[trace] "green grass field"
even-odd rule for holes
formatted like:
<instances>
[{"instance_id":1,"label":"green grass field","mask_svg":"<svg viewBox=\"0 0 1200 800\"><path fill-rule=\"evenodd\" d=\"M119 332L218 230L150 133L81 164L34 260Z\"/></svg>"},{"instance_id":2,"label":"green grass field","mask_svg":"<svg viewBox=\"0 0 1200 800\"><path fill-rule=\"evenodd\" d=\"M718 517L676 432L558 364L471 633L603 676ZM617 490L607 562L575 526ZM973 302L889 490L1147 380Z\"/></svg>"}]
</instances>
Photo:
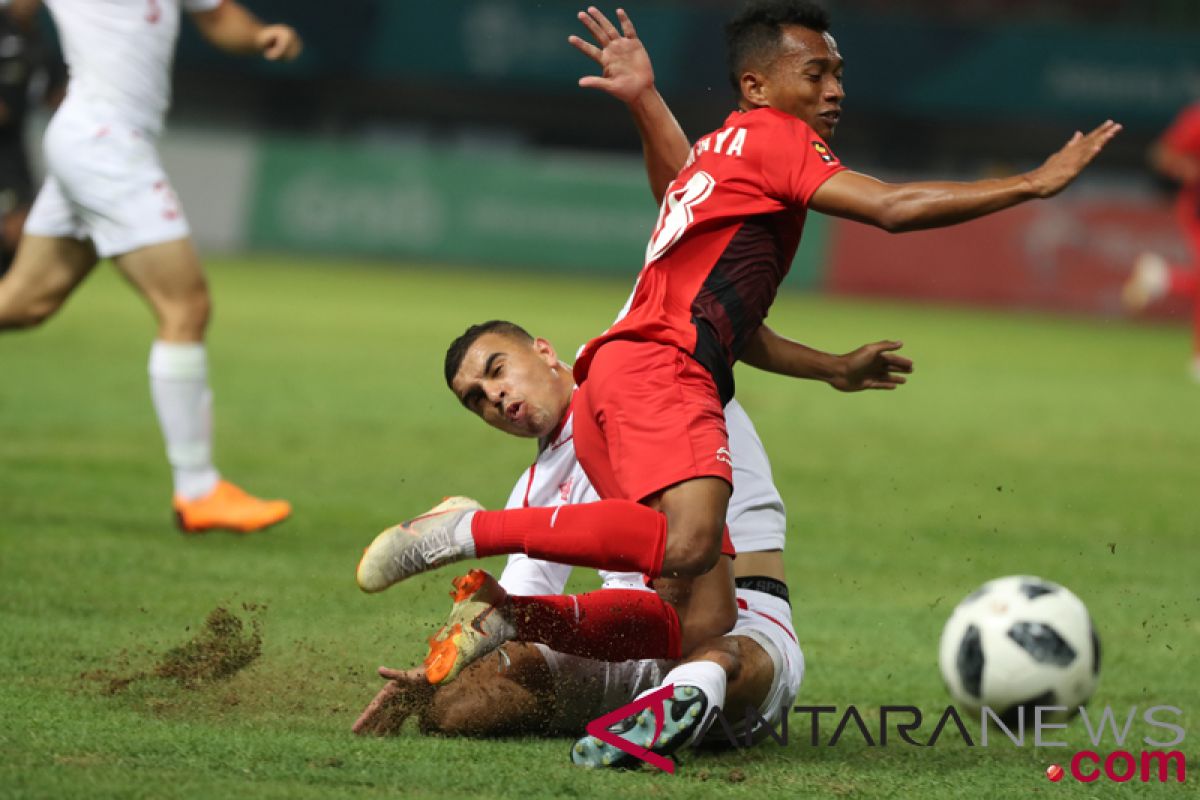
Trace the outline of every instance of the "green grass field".
<instances>
[{"instance_id":1,"label":"green grass field","mask_svg":"<svg viewBox=\"0 0 1200 800\"><path fill-rule=\"evenodd\" d=\"M807 745L803 718L795 716L789 746L687 758L678 774L585 772L569 766L566 740L469 741L420 737L410 726L400 738L362 740L348 726L377 688L375 666L414 664L445 610L448 572L424 576L378 596L361 595L352 578L358 555L377 530L452 493L469 493L496 507L533 456L531 443L506 438L468 417L442 385L440 364L446 343L472 321L508 316L549 337L567 354L610 322L630 283L260 258L212 264L216 311L211 341L219 466L252 491L292 499L295 518L264 535L183 537L171 526L169 479L146 387L150 315L109 268L102 268L47 328L0 338L0 791L3 797L794 797L929 798L1193 794L1198 774L1182 785L1047 782L1042 771L1087 743L1078 721L1066 733L1071 748L964 747L949 734L935 748L869 747L851 730L836 747ZM1200 389L1185 378L1186 334L1180 329L784 296L771 315L775 327L820 348L840 351L877 338L902 338L918 372L901 392L851 396L739 368L739 395L760 429L790 511L788 564L797 626L809 665L799 702L874 709L883 704L914 704L936 715L948 703L935 664L940 629L956 600L987 578L1033 573L1067 584L1089 604L1104 643L1104 672L1094 705L1183 707L1190 767L1197 769L1200 645L1199 520ZM113 688L107 678L147 671L164 651L191 638L211 610L259 604L263 654L229 680L189 688L159 677ZM1137 752L1148 729L1138 718L1126 748Z\"/></svg>"}]
</instances>

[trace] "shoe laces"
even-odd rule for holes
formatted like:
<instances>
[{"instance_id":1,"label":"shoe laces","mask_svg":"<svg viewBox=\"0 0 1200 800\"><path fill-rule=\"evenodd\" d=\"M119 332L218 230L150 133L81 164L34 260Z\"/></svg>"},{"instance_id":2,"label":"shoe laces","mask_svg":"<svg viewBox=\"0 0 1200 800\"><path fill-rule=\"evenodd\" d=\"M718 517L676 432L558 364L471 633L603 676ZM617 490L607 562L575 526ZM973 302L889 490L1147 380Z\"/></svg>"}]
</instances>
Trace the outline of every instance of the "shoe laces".
<instances>
[{"instance_id":1,"label":"shoe laces","mask_svg":"<svg viewBox=\"0 0 1200 800\"><path fill-rule=\"evenodd\" d=\"M454 524L448 524L436 531L414 538L399 552L398 559L402 571L408 574L426 571L456 559L461 554L454 542Z\"/></svg>"}]
</instances>

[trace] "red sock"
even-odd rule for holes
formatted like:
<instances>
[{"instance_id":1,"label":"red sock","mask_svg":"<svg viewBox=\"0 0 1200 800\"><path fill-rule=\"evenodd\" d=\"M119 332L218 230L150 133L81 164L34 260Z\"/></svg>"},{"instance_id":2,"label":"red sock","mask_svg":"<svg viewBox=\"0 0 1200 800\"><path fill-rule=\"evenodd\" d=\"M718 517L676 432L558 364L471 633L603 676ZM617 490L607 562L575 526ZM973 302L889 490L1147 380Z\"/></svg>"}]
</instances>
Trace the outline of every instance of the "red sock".
<instances>
[{"instance_id":1,"label":"red sock","mask_svg":"<svg viewBox=\"0 0 1200 800\"><path fill-rule=\"evenodd\" d=\"M511 609L519 640L542 643L559 652L606 661L652 658L680 658L681 638L679 619L674 609L653 592L630 589L607 589L579 595L510 596Z\"/></svg>"},{"instance_id":2,"label":"red sock","mask_svg":"<svg viewBox=\"0 0 1200 800\"><path fill-rule=\"evenodd\" d=\"M661 513L632 501L613 499L588 504L568 505L552 508L532 508L476 512L471 523L477 557L523 552L533 558L578 566L617 571L639 572L655 578L660 575L666 538L666 518Z\"/></svg>"}]
</instances>

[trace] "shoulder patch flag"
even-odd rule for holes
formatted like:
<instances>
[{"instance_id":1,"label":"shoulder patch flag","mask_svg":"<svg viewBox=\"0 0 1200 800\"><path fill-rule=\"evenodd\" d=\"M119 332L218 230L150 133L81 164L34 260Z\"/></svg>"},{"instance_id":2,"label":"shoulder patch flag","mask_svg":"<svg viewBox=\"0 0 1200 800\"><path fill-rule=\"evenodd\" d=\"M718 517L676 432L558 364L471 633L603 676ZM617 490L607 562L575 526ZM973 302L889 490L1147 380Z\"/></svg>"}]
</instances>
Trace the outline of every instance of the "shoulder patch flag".
<instances>
[{"instance_id":1,"label":"shoulder patch flag","mask_svg":"<svg viewBox=\"0 0 1200 800\"><path fill-rule=\"evenodd\" d=\"M814 149L825 163L831 164L835 162L836 158L825 144L818 140L813 140L811 143Z\"/></svg>"}]
</instances>

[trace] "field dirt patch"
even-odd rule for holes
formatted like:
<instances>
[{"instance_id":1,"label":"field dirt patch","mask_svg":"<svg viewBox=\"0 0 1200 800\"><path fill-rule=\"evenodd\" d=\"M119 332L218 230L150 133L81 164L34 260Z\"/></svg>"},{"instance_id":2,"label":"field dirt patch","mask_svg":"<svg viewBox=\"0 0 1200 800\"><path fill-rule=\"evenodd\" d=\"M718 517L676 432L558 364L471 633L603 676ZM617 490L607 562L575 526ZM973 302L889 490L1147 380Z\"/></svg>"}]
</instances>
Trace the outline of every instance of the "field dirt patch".
<instances>
[{"instance_id":1,"label":"field dirt patch","mask_svg":"<svg viewBox=\"0 0 1200 800\"><path fill-rule=\"evenodd\" d=\"M172 680L183 688L190 689L230 679L258 659L262 652L262 630L261 615L266 606L248 603L241 606L242 615L223 606L215 607L207 616L203 624L191 639L162 653L150 669L124 674L106 670L95 670L81 674L81 679L103 683L103 693L113 695L122 693L135 683L151 678Z\"/></svg>"},{"instance_id":2,"label":"field dirt patch","mask_svg":"<svg viewBox=\"0 0 1200 800\"><path fill-rule=\"evenodd\" d=\"M262 647L261 623L257 613L260 607L244 605L243 609L249 612L249 626L236 614L223 607L217 607L209 613L203 626L192 639L164 653L152 671L155 676L174 680L182 686L191 687L210 682L228 679L252 663L261 655Z\"/></svg>"}]
</instances>

